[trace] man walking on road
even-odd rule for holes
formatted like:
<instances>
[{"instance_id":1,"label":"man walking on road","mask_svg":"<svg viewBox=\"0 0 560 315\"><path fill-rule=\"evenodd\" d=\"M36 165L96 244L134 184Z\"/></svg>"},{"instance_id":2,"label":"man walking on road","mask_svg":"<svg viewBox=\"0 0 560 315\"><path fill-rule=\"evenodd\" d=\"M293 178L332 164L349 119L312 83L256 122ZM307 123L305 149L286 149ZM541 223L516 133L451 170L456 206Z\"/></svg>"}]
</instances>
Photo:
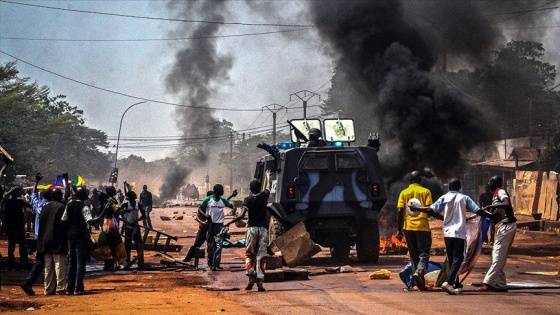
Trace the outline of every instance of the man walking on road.
<instances>
[{"instance_id":1,"label":"man walking on road","mask_svg":"<svg viewBox=\"0 0 560 315\"><path fill-rule=\"evenodd\" d=\"M267 205L270 192L267 188L261 193L261 182L257 180L253 180L250 184L251 195L245 198L241 214L226 224L228 226L233 223L242 220L247 212L249 213L248 226L246 233L246 274L249 278L246 290L251 290L256 281L258 290L260 292L266 291L263 286L264 281L265 263L265 256L267 255L268 239Z\"/></svg>"},{"instance_id":2,"label":"man walking on road","mask_svg":"<svg viewBox=\"0 0 560 315\"><path fill-rule=\"evenodd\" d=\"M419 290L424 291L426 290L424 278L425 273L428 266L432 241L430 228L428 220L429 216L425 213L414 214L404 210L411 199L415 198L419 200L422 206L428 206L432 204L432 196L430 190L420 185L421 179L421 175L417 170L410 173L410 185L400 193L397 205L398 210L397 215L397 229L398 227L397 237L402 241L403 229L407 244L411 262L414 272L413 277Z\"/></svg>"},{"instance_id":3,"label":"man walking on road","mask_svg":"<svg viewBox=\"0 0 560 315\"><path fill-rule=\"evenodd\" d=\"M517 227L516 220L509 196L506 190L502 189L503 179L499 176L493 176L488 183L493 194L492 204L484 207L483 210L490 210L499 213L496 209L503 209L504 213L504 217L499 224L492 253L492 263L483 281L483 286L477 291L486 292L506 292L508 291L505 273L504 272L505 265L507 261L507 257L515 236Z\"/></svg>"},{"instance_id":4,"label":"man walking on road","mask_svg":"<svg viewBox=\"0 0 560 315\"><path fill-rule=\"evenodd\" d=\"M147 185L143 185L143 188L141 193L140 194L139 202L142 207L143 207L145 214L144 225L149 228L153 228L152 225L150 216L152 209L153 201L152 197L152 193L147 190Z\"/></svg>"},{"instance_id":5,"label":"man walking on road","mask_svg":"<svg viewBox=\"0 0 560 315\"><path fill-rule=\"evenodd\" d=\"M208 226L208 220L205 212L199 204L197 210L197 214L195 218L199 225L199 228L196 235L195 240L193 245L189 247L187 254L183 260L184 262L188 262L193 259L197 255L196 250L202 246L206 240L207 236ZM213 195L213 191L207 191L206 197Z\"/></svg>"},{"instance_id":6,"label":"man walking on road","mask_svg":"<svg viewBox=\"0 0 560 315\"><path fill-rule=\"evenodd\" d=\"M224 210L225 207L234 208L233 204L223 196L224 190L222 184L216 184L213 188L213 195L205 198L201 203L201 207L205 212L208 218L208 231L207 235L208 255L208 266L214 271L223 269L220 265L221 259L222 243L216 240L222 229L225 217Z\"/></svg>"}]
</instances>

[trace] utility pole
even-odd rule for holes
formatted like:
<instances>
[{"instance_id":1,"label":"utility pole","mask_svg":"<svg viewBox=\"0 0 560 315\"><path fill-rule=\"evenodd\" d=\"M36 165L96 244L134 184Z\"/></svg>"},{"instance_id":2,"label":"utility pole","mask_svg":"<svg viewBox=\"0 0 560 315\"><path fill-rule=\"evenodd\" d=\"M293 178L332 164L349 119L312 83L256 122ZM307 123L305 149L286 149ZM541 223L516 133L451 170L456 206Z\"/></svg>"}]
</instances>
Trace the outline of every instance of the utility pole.
<instances>
[{"instance_id":1,"label":"utility pole","mask_svg":"<svg viewBox=\"0 0 560 315\"><path fill-rule=\"evenodd\" d=\"M300 99L303 103L303 119L306 119L307 115L306 116L307 105L307 101L312 98L312 97L317 96L319 97L319 101L321 100L320 95L314 92L312 92L307 90L304 90L290 94L290 101L292 100L292 96L295 96Z\"/></svg>"},{"instance_id":2,"label":"utility pole","mask_svg":"<svg viewBox=\"0 0 560 315\"><path fill-rule=\"evenodd\" d=\"M230 195L233 191L233 163L232 163L230 167L230 180L229 184L230 188ZM232 131L230 134L230 161L233 162L233 133Z\"/></svg>"},{"instance_id":3,"label":"utility pole","mask_svg":"<svg viewBox=\"0 0 560 315\"><path fill-rule=\"evenodd\" d=\"M146 103L148 101L142 101L131 105L124 111L121 117L120 121L118 134L116 148L114 166L113 172L117 172L117 168L118 152L120 140L120 136L121 132L123 119L128 110L129 110L133 107L140 104ZM114 185L117 180L118 173L115 173L115 177L114 181L112 181L111 185L114 186ZM118 186L118 181L117 184Z\"/></svg>"},{"instance_id":4,"label":"utility pole","mask_svg":"<svg viewBox=\"0 0 560 315\"><path fill-rule=\"evenodd\" d=\"M270 104L262 107L262 112L265 108L267 109L273 113L273 141L272 145L276 145L276 122L277 112L285 108L283 105L275 104Z\"/></svg>"},{"instance_id":5,"label":"utility pole","mask_svg":"<svg viewBox=\"0 0 560 315\"><path fill-rule=\"evenodd\" d=\"M529 147L532 147L533 127L532 129L533 124L532 113L532 99L530 98L528 99L529 111Z\"/></svg>"}]
</instances>

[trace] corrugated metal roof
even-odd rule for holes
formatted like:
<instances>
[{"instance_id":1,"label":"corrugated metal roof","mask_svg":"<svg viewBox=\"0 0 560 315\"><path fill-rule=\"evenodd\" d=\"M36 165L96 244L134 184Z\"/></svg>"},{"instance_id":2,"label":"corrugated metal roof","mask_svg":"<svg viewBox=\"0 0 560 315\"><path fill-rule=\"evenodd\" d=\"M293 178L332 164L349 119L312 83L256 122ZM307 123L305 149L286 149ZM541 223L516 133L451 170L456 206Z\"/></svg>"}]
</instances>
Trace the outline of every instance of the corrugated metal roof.
<instances>
[{"instance_id":1,"label":"corrugated metal roof","mask_svg":"<svg viewBox=\"0 0 560 315\"><path fill-rule=\"evenodd\" d=\"M493 161L488 161L480 162L472 164L474 166L481 166L498 167L515 169L516 165L514 160L491 160ZM533 161L519 161L518 163L518 167L522 167L527 166L535 162Z\"/></svg>"},{"instance_id":2,"label":"corrugated metal roof","mask_svg":"<svg viewBox=\"0 0 560 315\"><path fill-rule=\"evenodd\" d=\"M517 157L518 161L534 161L537 157L539 152L537 148L529 147L515 147L513 149L509 159L513 160Z\"/></svg>"}]
</instances>

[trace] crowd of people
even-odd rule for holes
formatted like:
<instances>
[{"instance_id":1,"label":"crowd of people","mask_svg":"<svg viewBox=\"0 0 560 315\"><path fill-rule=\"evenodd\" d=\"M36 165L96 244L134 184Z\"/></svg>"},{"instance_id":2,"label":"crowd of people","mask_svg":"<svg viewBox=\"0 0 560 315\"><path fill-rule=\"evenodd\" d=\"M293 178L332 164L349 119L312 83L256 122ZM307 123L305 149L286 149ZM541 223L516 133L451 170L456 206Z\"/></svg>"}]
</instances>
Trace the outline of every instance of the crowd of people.
<instances>
[{"instance_id":1,"label":"crowd of people","mask_svg":"<svg viewBox=\"0 0 560 315\"><path fill-rule=\"evenodd\" d=\"M37 186L43 177L38 173L29 199L23 198L24 192L23 187L15 187L2 194L1 207L3 211L2 230L8 237L8 252L7 265L15 265L16 258L15 249L19 246L19 263L26 263L31 250L36 250L35 263L21 287L29 295L35 294L32 288L41 273L45 274L44 295L85 294L84 281L86 265L89 256L95 253L104 259L104 270L112 270L124 262L131 263L132 241L136 246L139 268L143 267L143 244L139 227L151 229L150 213L152 206L152 196L145 184L139 198L125 181L123 197L119 197L119 191L112 186L105 187L104 191L94 189L90 192L84 187L74 187L70 192L68 174L64 174L64 192L59 188L40 191ZM413 274L413 279L418 290L427 290L424 277L428 268L432 238L429 222L430 216L441 220L448 264L445 282L441 286L444 291L453 295L462 292L462 285L459 280L459 270L465 258L467 212L471 212L488 220L488 226L497 224L496 236L491 235L490 241L493 246L491 265L478 291L485 292L508 292L504 270L508 253L515 237L516 221L508 192L502 188L503 181L500 176L494 176L489 180L485 194L480 196L478 204L469 197L461 192L461 181L455 178L448 182L449 191L434 202L430 190L421 185L422 177L418 170L410 173L410 185L400 192L397 203L397 238L406 238ZM229 207L236 214L234 205L225 197L223 185L217 183L199 205L196 218L199 223L199 229L194 243L189 249L184 261L190 261L206 240L208 253L208 267L213 271L221 270L221 254L224 238L230 225L244 219L248 213L248 226L245 237L246 247L246 273L248 280L246 290L251 290L256 283L259 291L266 291L263 286L268 243L267 203L271 191L255 179L250 184L250 195L244 199L241 213L225 224L224 208ZM34 222L34 234L37 241L36 248L29 250L26 245L26 227L25 208L31 208L36 215ZM93 249L92 228L101 232ZM265 186L271 184L268 179Z\"/></svg>"},{"instance_id":2,"label":"crowd of people","mask_svg":"<svg viewBox=\"0 0 560 315\"><path fill-rule=\"evenodd\" d=\"M0 193L0 208L2 212L2 232L8 236L8 256L5 264L10 268L19 268L30 261L28 256L35 252L35 260L31 269L21 287L27 295L34 295L33 285L44 271L44 295L64 295L85 294L84 279L87 261L92 257L104 260L104 270L113 270L125 262L130 264L131 258L132 242L135 242L139 268L143 267L143 244L140 234L140 226L151 228L149 217L152 205L152 196L145 184L139 202L136 194L125 181L124 186L124 199L120 200L118 192L113 186L104 187L104 192L95 188L90 191L85 187L70 186L67 173L63 174L63 188L58 188L41 190L37 187L44 176L38 173L29 199L24 197L24 189L20 186L13 187L6 192ZM35 216L34 221L34 235L36 246L29 246L26 240L29 235L25 214L26 208L30 208ZM99 231L97 240L93 239L92 229ZM16 261L16 247L19 253L19 265Z\"/></svg>"},{"instance_id":3,"label":"crowd of people","mask_svg":"<svg viewBox=\"0 0 560 315\"><path fill-rule=\"evenodd\" d=\"M451 179L448 184L449 191L433 202L430 190L421 186L421 174L417 171L413 171L410 175L410 185L400 193L397 204L398 212L398 237L402 239L403 233L406 239L413 271L413 278L417 288L421 291L427 290L424 277L430 259L431 233L428 218L432 216L443 221L443 233L446 250L447 267L447 275L441 287L446 292L451 295L461 293L463 287L459 280L459 274L460 268L465 258L467 233L467 212L472 212L489 221L488 225L498 224L496 236L491 236L493 247L491 265L478 292L508 292L504 270L508 254L514 239L516 228L516 220L508 192L502 188L503 181L500 176L494 176L488 181L487 190L491 198L484 196L480 200L479 206L468 196L461 192L461 181L455 178ZM410 201L416 198L417 205Z\"/></svg>"}]
</instances>

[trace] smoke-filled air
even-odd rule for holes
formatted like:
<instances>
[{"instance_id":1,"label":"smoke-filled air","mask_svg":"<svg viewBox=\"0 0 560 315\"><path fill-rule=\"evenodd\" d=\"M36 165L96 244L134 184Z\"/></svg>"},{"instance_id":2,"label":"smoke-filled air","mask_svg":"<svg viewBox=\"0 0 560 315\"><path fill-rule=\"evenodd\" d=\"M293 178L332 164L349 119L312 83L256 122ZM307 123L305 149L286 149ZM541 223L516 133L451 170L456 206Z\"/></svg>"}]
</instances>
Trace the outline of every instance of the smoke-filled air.
<instances>
[{"instance_id":1,"label":"smoke-filled air","mask_svg":"<svg viewBox=\"0 0 560 315\"><path fill-rule=\"evenodd\" d=\"M312 44L334 63L333 76L324 114L339 113L355 121L357 139L365 139L370 132L380 132L382 137L381 156L385 175L389 183L400 180L410 171L415 169L446 177L458 166L461 154L479 148L481 144L510 128L511 122L493 123L495 118L506 113L513 119L524 116L494 95L470 95L455 85L449 77L453 72L465 69L471 72L490 63L495 56L495 52L507 44L517 25L534 25L551 13L543 12L537 15L523 14L514 17L488 13L509 12L528 7L529 1L486 2L480 1L308 1L296 16L284 16L288 11L276 9L274 3L245 2L244 14L252 13L256 20L266 16L267 21L304 22L314 27L318 41ZM166 91L180 102L192 107L177 107L176 121L185 138L203 134L218 136L214 127L219 120L214 110L206 110L224 85L229 84L229 74L236 69L234 52L221 49L217 38L223 21L238 21L239 17L228 1L169 1L167 10L176 18L189 18L194 16L217 23L184 23L172 30L174 35L197 37L196 41L176 43L174 58L165 79ZM182 147L177 153L181 163L194 170L207 167L208 144ZM527 72L518 70L509 76L520 82L529 80ZM533 40L543 39L546 31L536 28L531 36ZM308 38L303 39L286 34L282 40L309 42ZM504 33L504 29L509 29L508 37ZM517 85L511 82L512 90Z\"/></svg>"},{"instance_id":2,"label":"smoke-filled air","mask_svg":"<svg viewBox=\"0 0 560 315\"><path fill-rule=\"evenodd\" d=\"M381 131L384 145L390 146L390 157L384 156L384 163L387 173L394 179L400 179L404 173L414 169L431 168L437 175L445 175L457 165L461 153L484 141L493 133L499 132L500 125L490 123L495 113L507 110L507 104L496 103L490 104L465 94L448 82L444 72L450 67L472 69L490 60L493 52L500 45L505 45L505 37L488 18L486 2L478 1L392 1L311 1L310 13L328 52L336 60L335 73L331 95L339 98L344 105L339 109L356 121L358 134L363 135L373 131ZM493 6L501 6L510 11L528 1L509 1ZM504 22L513 27L517 23L527 23L530 15ZM492 12L501 10L493 7Z\"/></svg>"},{"instance_id":3,"label":"smoke-filled air","mask_svg":"<svg viewBox=\"0 0 560 315\"><path fill-rule=\"evenodd\" d=\"M210 37L216 34L219 29L219 24L202 23L193 27L192 25L186 24L174 31L176 35L196 37L200 39L178 49L172 68L165 81L168 92L178 97L181 103L192 107L179 107L176 111L176 121L183 135L187 139L197 135L204 135L215 136L213 127L217 119L211 115L215 112L210 109L200 109L209 107L209 101L217 86L228 81L228 72L232 65L232 57L218 54L216 39ZM224 1L198 2L190 1L168 3L169 11L178 18L196 15L205 20L216 21L223 21L224 19L220 12L226 9ZM196 145L189 145L181 148L177 155L179 163L194 168L205 167L208 157L208 147L209 141ZM173 196L185 183L186 178L190 171L184 170L179 172L175 169L171 169L165 178L165 189L170 190L167 194Z\"/></svg>"}]
</instances>

